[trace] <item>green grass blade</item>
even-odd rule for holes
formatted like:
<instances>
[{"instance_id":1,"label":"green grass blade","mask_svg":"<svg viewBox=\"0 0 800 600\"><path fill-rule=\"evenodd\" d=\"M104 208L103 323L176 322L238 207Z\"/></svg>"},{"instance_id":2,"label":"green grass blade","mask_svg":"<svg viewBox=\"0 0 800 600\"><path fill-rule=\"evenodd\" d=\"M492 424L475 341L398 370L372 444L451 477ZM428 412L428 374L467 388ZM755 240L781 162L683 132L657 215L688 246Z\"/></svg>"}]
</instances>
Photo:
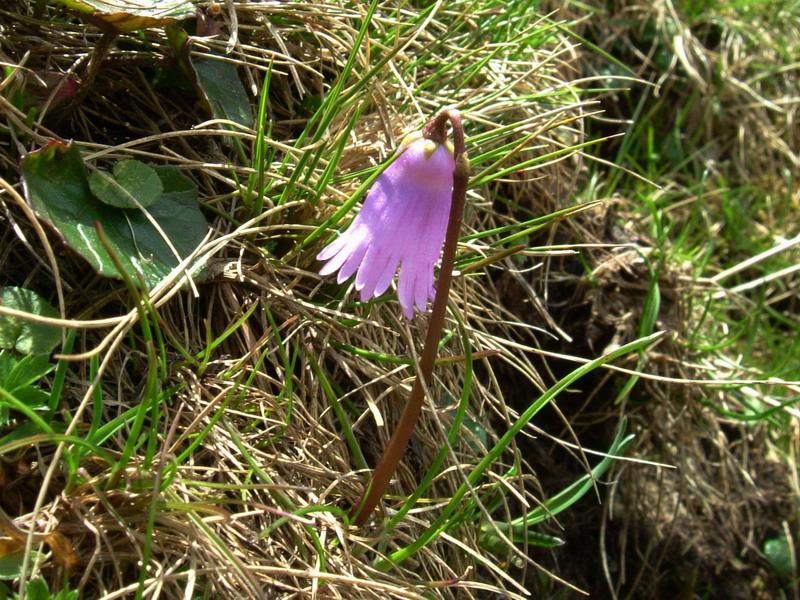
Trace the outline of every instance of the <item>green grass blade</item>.
<instances>
[{"instance_id":1,"label":"green grass blade","mask_svg":"<svg viewBox=\"0 0 800 600\"><path fill-rule=\"evenodd\" d=\"M590 372L605 364L629 353L644 348L662 337L663 333L659 332L650 336L633 341L578 368L560 380L544 394L529 406L489 452L469 474L466 482L460 486L434 523L420 535L415 542L393 553L388 561L380 560L375 566L381 570L389 569L391 565L399 563L407 559L448 528L449 519L469 490L479 482L488 468L498 460L514 438L542 408L573 383Z\"/></svg>"}]
</instances>

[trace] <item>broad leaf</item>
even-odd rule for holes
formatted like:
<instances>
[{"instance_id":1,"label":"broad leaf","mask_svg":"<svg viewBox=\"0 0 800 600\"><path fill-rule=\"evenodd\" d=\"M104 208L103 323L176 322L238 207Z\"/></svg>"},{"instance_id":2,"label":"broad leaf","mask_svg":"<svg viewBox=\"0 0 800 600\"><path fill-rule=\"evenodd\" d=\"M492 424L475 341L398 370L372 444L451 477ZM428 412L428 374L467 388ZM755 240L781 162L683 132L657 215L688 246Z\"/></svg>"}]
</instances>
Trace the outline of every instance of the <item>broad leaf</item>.
<instances>
[{"instance_id":1,"label":"broad leaf","mask_svg":"<svg viewBox=\"0 0 800 600\"><path fill-rule=\"evenodd\" d=\"M247 127L253 127L254 118L248 97L237 71L236 65L223 59L210 56L190 56L190 60L197 77L197 84L201 93L208 104L214 117L220 119L226 119Z\"/></svg>"},{"instance_id":2,"label":"broad leaf","mask_svg":"<svg viewBox=\"0 0 800 600\"><path fill-rule=\"evenodd\" d=\"M17 401L34 410L47 408L50 395L36 385L39 379L54 369L55 365L49 363L47 354L29 355L18 358L6 350L0 350L0 388L4 393L0 395L0 426L8 423L10 409L15 407L7 399L7 395L11 396Z\"/></svg>"},{"instance_id":3,"label":"broad leaf","mask_svg":"<svg viewBox=\"0 0 800 600\"><path fill-rule=\"evenodd\" d=\"M20 541L5 537L0 545L0 579L8 580L20 577L24 558L24 541ZM31 563L41 558L41 553L32 550L29 560Z\"/></svg>"},{"instance_id":4,"label":"broad leaf","mask_svg":"<svg viewBox=\"0 0 800 600\"><path fill-rule=\"evenodd\" d=\"M163 191L159 199L146 210L116 208L103 204L94 198L90 189L85 167L78 151L71 143L66 145L53 141L42 149L28 154L22 161L23 182L27 199L37 215L53 226L73 248L85 258L101 274L119 279L120 275L96 231L99 224L126 273L136 281L141 277L148 288L155 287L180 261L192 253L202 241L207 230L207 224L197 205L197 192L193 183L174 166L153 167L161 182ZM167 238L178 255L167 245ZM154 226L151 220L157 224L161 231Z\"/></svg>"},{"instance_id":5,"label":"broad leaf","mask_svg":"<svg viewBox=\"0 0 800 600\"><path fill-rule=\"evenodd\" d=\"M0 385L8 391L12 392L32 385L53 370L55 366L49 362L49 354L26 355L18 358L6 350L0 350Z\"/></svg>"},{"instance_id":6,"label":"broad leaf","mask_svg":"<svg viewBox=\"0 0 800 600\"><path fill-rule=\"evenodd\" d=\"M61 341L61 328L5 315L0 315L0 348L14 349L22 354L49 354ZM59 317L58 311L44 299L31 290L15 287L0 288L0 305L40 316L53 317Z\"/></svg>"},{"instance_id":7,"label":"broad leaf","mask_svg":"<svg viewBox=\"0 0 800 600\"><path fill-rule=\"evenodd\" d=\"M18 543L22 548L14 552L4 553L0 556L0 579L13 579L18 578L21 574L21 570L24 559L24 544Z\"/></svg>"},{"instance_id":8,"label":"broad leaf","mask_svg":"<svg viewBox=\"0 0 800 600\"><path fill-rule=\"evenodd\" d=\"M767 540L764 544L764 552L770 564L776 573L785 580L791 579L794 570L793 565L792 549L789 541L784 534L781 536Z\"/></svg>"},{"instance_id":9,"label":"broad leaf","mask_svg":"<svg viewBox=\"0 0 800 600\"><path fill-rule=\"evenodd\" d=\"M195 56L191 54L192 43L186 31L175 25L167 25L166 30L167 36L182 73L196 88L201 99L206 105L208 110L215 118L229 120L248 128L254 125L254 117L247 92L242 84L235 64L214 55Z\"/></svg>"},{"instance_id":10,"label":"broad leaf","mask_svg":"<svg viewBox=\"0 0 800 600\"><path fill-rule=\"evenodd\" d=\"M178 19L190 16L196 11L195 6L189 0L57 0L61 3L84 14L86 20L107 31L112 31L118 33L126 33L140 29L162 26Z\"/></svg>"},{"instance_id":11,"label":"broad leaf","mask_svg":"<svg viewBox=\"0 0 800 600\"><path fill-rule=\"evenodd\" d=\"M94 196L106 204L120 208L147 208L151 206L159 199L163 192L163 186L155 170L146 164L136 160L126 160L115 163L113 170L113 176L104 171L93 173L89 176L90 188Z\"/></svg>"},{"instance_id":12,"label":"broad leaf","mask_svg":"<svg viewBox=\"0 0 800 600\"><path fill-rule=\"evenodd\" d=\"M247 127L253 127L253 111L235 64L212 56L190 56L190 62L197 76L197 85L203 97L208 104L214 117L218 119L226 119Z\"/></svg>"}]
</instances>

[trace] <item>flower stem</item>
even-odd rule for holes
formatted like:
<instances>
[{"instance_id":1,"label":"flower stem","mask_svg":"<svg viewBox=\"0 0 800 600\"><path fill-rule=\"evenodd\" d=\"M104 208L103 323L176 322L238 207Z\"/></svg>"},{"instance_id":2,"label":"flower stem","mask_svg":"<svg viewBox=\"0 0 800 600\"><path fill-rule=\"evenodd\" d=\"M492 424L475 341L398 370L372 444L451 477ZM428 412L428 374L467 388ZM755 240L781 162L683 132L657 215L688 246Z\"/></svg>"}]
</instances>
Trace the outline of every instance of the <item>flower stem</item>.
<instances>
[{"instance_id":1,"label":"flower stem","mask_svg":"<svg viewBox=\"0 0 800 600\"><path fill-rule=\"evenodd\" d=\"M350 514L354 524L360 526L364 524L386 490L404 453L421 411L424 400L424 392L431 384L438 345L441 338L452 279L452 275L469 177L469 163L465 147L465 138L460 113L454 109L445 109L423 128L423 137L444 145L447 140L447 121L451 124L453 132L455 166L451 205L436 293L416 376L404 411L397 424L394 432L359 501Z\"/></svg>"}]
</instances>

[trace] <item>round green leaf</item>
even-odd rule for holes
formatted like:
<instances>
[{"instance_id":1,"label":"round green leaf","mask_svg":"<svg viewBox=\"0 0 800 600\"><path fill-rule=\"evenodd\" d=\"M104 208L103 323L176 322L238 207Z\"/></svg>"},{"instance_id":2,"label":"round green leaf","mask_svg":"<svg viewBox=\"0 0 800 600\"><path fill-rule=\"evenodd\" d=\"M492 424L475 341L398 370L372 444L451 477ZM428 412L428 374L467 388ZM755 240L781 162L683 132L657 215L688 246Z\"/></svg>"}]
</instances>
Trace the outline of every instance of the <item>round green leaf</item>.
<instances>
[{"instance_id":1,"label":"round green leaf","mask_svg":"<svg viewBox=\"0 0 800 600\"><path fill-rule=\"evenodd\" d=\"M136 201L143 208L147 208L153 205L161 196L163 192L163 187L159 177L153 168L137 160L124 160L116 163L113 168L113 177L106 172L96 172L89 176L89 186L94 196L106 204L120 208L138 208Z\"/></svg>"},{"instance_id":2,"label":"round green leaf","mask_svg":"<svg viewBox=\"0 0 800 600\"><path fill-rule=\"evenodd\" d=\"M49 354L61 341L61 327L46 325L10 316L0 315L0 348L13 349L22 354ZM58 311L44 299L34 292L23 288L13 287L2 287L0 291L0 304L6 307L46 317L59 317Z\"/></svg>"},{"instance_id":3,"label":"round green leaf","mask_svg":"<svg viewBox=\"0 0 800 600\"><path fill-rule=\"evenodd\" d=\"M22 160L23 182L27 200L38 216L47 222L101 274L113 277L121 276L107 249L100 240L97 230L101 226L109 245L125 272L138 283L140 278L147 289L154 287L184 258L190 254L203 242L207 229L206 221L198 207L196 186L173 165L152 167L161 181L163 192L155 204L143 210L125 210L102 203L92 195L83 161L76 146L53 141L40 150L29 153ZM197 272L196 279L204 276Z\"/></svg>"}]
</instances>

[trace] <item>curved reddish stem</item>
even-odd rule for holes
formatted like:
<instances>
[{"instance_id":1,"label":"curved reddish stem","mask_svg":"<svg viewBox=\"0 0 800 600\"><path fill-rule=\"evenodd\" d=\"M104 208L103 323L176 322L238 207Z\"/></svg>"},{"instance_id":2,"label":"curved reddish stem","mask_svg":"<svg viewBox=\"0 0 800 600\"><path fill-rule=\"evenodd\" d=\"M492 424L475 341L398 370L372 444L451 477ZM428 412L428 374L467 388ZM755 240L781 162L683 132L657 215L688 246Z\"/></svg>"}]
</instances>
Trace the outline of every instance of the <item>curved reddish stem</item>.
<instances>
[{"instance_id":1,"label":"curved reddish stem","mask_svg":"<svg viewBox=\"0 0 800 600\"><path fill-rule=\"evenodd\" d=\"M451 205L436 293L416 376L405 409L398 422L394 432L359 501L349 515L359 527L364 524L385 492L399 463L402 458L419 416L424 402L424 389L431 385L434 365L438 346L443 330L456 252L469 177L469 163L465 147L465 138L460 113L454 109L445 109L423 128L423 137L444 145L447 140L447 121L451 124L453 132L455 167Z\"/></svg>"}]
</instances>

